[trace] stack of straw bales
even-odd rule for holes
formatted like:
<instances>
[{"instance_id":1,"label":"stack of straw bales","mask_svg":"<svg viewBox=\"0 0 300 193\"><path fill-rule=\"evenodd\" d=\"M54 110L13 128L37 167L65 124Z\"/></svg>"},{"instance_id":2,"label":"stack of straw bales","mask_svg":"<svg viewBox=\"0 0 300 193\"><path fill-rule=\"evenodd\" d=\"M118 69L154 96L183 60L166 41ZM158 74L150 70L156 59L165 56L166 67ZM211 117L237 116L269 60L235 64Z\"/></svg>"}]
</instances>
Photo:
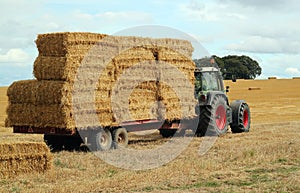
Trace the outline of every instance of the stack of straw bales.
<instances>
[{"instance_id":1,"label":"stack of straw bales","mask_svg":"<svg viewBox=\"0 0 300 193\"><path fill-rule=\"evenodd\" d=\"M193 117L196 103L193 97L193 90L183 94L183 101L179 101L176 90L167 83L174 82L184 90L186 79L192 86L194 82L194 71L195 65L191 59L193 48L189 41L173 39L157 39L134 37L121 37L90 33L54 33L39 35L36 42L39 54L34 63L34 72L35 80L17 81L8 88L9 106L7 110L8 115L6 126L21 126L50 127L72 129L76 128L74 113L87 114L96 113L102 126L110 126L125 121L159 118L170 120ZM136 85L130 92L129 98L118 98L118 104L113 109L112 93L129 91L128 85ZM146 75L152 77L162 77L164 81L156 80L141 81ZM132 69L134 75L121 78L124 73ZM137 68L132 68L138 64L146 61L148 65L141 65ZM167 68L176 68L181 74L175 73ZM130 111L130 117L124 109L127 105ZM163 63L168 63L166 68ZM153 72L153 76L148 75ZM162 111L160 106L164 107ZM93 111L92 107L97 109Z\"/></svg>"},{"instance_id":2,"label":"stack of straw bales","mask_svg":"<svg viewBox=\"0 0 300 193\"><path fill-rule=\"evenodd\" d=\"M45 143L29 142L21 142L17 143L0 143L0 178L13 176L24 173L30 173L34 171L39 172L44 172L47 170L51 169L52 165L52 155L49 149Z\"/></svg>"}]
</instances>

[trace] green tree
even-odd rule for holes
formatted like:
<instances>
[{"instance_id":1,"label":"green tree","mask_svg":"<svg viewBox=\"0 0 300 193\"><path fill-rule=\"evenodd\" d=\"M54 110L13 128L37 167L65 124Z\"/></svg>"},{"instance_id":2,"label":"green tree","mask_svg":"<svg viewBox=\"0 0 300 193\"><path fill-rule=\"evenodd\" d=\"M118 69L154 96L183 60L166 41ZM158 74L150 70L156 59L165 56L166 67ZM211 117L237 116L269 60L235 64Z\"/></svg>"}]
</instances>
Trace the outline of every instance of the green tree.
<instances>
[{"instance_id":1,"label":"green tree","mask_svg":"<svg viewBox=\"0 0 300 193\"><path fill-rule=\"evenodd\" d=\"M221 69L221 71L224 75L224 79L230 79L234 76L235 78L242 79L254 79L261 74L262 69L259 65L258 62L249 57L244 55L240 56L233 55L229 55L221 58L217 56L212 56L216 59L215 60Z\"/></svg>"}]
</instances>

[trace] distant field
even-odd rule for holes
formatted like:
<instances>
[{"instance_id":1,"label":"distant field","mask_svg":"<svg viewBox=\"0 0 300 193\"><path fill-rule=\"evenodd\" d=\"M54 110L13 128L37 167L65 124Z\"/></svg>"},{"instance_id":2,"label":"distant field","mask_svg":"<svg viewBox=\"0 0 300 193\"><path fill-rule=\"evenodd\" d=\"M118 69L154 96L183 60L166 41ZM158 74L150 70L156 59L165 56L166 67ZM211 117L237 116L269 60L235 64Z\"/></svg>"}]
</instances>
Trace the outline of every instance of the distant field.
<instances>
[{"instance_id":1,"label":"distant field","mask_svg":"<svg viewBox=\"0 0 300 193\"><path fill-rule=\"evenodd\" d=\"M230 92L228 93L230 100L243 99L247 101L251 109L253 122L254 124L271 123L285 122L296 121L300 121L300 79L277 79L273 80L239 80L235 83L229 81L225 81L226 85L230 86ZM249 90L250 87L253 90Z\"/></svg>"},{"instance_id":2,"label":"distant field","mask_svg":"<svg viewBox=\"0 0 300 193\"><path fill-rule=\"evenodd\" d=\"M100 160L90 152L63 152L54 153L54 169L44 174L31 174L23 175L10 179L0 179L0 192L299 192L300 188L300 90L300 79L288 80L238 80L235 84L230 81L225 82L230 88L229 96L230 100L245 99L251 108L252 118L252 126L249 133L235 134L229 133L219 138L210 150L203 156L198 155L199 147L204 138L194 138L187 149L173 161L159 168L145 171L134 171L117 168ZM42 135L16 135L12 133L12 129L3 128L7 100L5 96L6 88L0 88L0 141L10 140L17 141L23 140L42 141ZM129 148L135 148L140 146L146 148L152 148L165 142L159 135L153 134L149 136L130 138Z\"/></svg>"},{"instance_id":3,"label":"distant field","mask_svg":"<svg viewBox=\"0 0 300 193\"><path fill-rule=\"evenodd\" d=\"M6 116L6 112L7 100L8 100L6 94L7 88L5 87L0 87L0 127L2 126L3 128L4 124L4 121Z\"/></svg>"}]
</instances>

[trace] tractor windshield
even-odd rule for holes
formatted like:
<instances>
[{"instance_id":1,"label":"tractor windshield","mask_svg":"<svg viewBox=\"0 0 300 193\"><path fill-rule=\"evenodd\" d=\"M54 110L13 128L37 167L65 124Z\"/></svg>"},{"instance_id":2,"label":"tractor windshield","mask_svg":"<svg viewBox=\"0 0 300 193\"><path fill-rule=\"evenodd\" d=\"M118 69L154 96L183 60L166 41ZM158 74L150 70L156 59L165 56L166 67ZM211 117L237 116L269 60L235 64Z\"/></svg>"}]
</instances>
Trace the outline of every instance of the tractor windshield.
<instances>
[{"instance_id":1,"label":"tractor windshield","mask_svg":"<svg viewBox=\"0 0 300 193\"><path fill-rule=\"evenodd\" d=\"M196 90L195 88L196 93L200 92L201 91L222 91L224 90L223 85L222 78L220 77L220 73L216 71L202 71L204 72L196 73L198 74L194 77L196 78L195 84Z\"/></svg>"}]
</instances>

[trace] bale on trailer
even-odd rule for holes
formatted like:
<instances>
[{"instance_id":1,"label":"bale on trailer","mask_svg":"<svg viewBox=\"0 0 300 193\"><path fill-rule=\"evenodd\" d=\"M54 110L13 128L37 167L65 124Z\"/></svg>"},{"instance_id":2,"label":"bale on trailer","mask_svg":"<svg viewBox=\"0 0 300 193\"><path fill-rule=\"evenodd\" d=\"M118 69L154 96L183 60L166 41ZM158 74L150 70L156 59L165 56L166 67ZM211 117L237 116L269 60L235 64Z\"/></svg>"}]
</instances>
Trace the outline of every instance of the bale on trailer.
<instances>
[{"instance_id":1,"label":"bale on trailer","mask_svg":"<svg viewBox=\"0 0 300 193\"><path fill-rule=\"evenodd\" d=\"M7 142L9 143L0 143L0 178L8 177L12 177L19 174L23 174L35 172L44 172L52 168L52 155L49 148L47 147L45 143L31 142L23 142L13 143Z\"/></svg>"},{"instance_id":2,"label":"bale on trailer","mask_svg":"<svg viewBox=\"0 0 300 193\"><path fill-rule=\"evenodd\" d=\"M50 127L71 130L76 128L75 114L84 115L89 126L95 126L89 119L90 113L97 113L101 126L107 127L127 121L151 119L163 119L172 120L193 117L196 103L192 91L185 93L186 97L179 101L179 97L172 86L158 86L176 82L182 83L187 82L192 85L194 84L194 73L195 65L191 59L193 48L189 41L173 39L158 39L135 37L109 36L104 34L82 33L68 33L39 34L36 43L39 53L34 63L34 75L37 80L19 81L12 84L8 89L9 105L7 111L8 115L6 126ZM113 94L131 91L130 95L112 100ZM122 76L129 71L130 75ZM177 69L175 72L169 69ZM130 113L126 113L127 107ZM149 81L144 79L150 77ZM184 106L179 105L184 102Z\"/></svg>"}]
</instances>

